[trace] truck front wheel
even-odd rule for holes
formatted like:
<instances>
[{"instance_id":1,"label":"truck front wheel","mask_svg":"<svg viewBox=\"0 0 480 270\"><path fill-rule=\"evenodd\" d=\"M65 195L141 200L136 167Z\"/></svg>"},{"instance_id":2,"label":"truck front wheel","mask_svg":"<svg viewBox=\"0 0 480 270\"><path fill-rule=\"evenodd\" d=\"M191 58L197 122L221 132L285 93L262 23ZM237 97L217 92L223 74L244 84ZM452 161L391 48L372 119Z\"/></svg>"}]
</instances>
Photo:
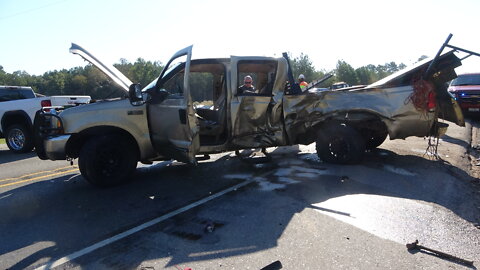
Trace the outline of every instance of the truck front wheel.
<instances>
[{"instance_id":1,"label":"truck front wheel","mask_svg":"<svg viewBox=\"0 0 480 270\"><path fill-rule=\"evenodd\" d=\"M29 152L33 149L34 145L33 138L32 134L26 126L20 124L16 124L8 127L5 134L6 142L7 145L10 150L16 153L24 153Z\"/></svg>"},{"instance_id":2,"label":"truck front wheel","mask_svg":"<svg viewBox=\"0 0 480 270\"><path fill-rule=\"evenodd\" d=\"M137 151L135 144L131 143L128 139L122 136L114 135L105 135L100 137L93 137L87 141L81 149L78 162L80 171L85 179L93 185L101 187L109 187L118 185L127 182L131 177L136 169L137 161Z\"/></svg>"},{"instance_id":3,"label":"truck front wheel","mask_svg":"<svg viewBox=\"0 0 480 270\"><path fill-rule=\"evenodd\" d=\"M354 129L354 128L344 124L331 123L323 126L321 130L318 133L316 145L317 154L321 160L331 163L344 164L353 164L358 163L362 160L365 150L365 141L362 135Z\"/></svg>"}]
</instances>

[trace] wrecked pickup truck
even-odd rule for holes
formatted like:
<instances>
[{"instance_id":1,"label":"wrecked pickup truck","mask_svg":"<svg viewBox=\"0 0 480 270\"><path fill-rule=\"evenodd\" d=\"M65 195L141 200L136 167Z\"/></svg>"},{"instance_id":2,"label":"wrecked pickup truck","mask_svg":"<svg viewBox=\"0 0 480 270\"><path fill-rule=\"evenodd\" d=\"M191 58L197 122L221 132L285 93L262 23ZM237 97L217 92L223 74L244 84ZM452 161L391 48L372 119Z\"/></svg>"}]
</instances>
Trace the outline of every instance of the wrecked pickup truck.
<instances>
[{"instance_id":1,"label":"wrecked pickup truck","mask_svg":"<svg viewBox=\"0 0 480 270\"><path fill-rule=\"evenodd\" d=\"M455 101L448 93L446 82L456 77L454 68L462 64L453 51L437 55L434 59L425 61L368 86L325 91L301 90L294 81L288 58L252 57L233 56L220 59L192 59L192 46L178 51L166 65L159 77L142 89L139 84L133 84L115 68L103 64L87 51L73 43L70 52L77 54L97 66L128 92L128 98L98 102L57 113L38 112L35 121L37 155L42 159L67 160L78 158L79 169L84 178L92 184L99 186L112 186L127 181L134 172L138 161L149 165L154 161L174 159L183 162L196 164L197 156L244 149L316 143L317 154L323 161L344 164L360 162L365 151L379 146L388 136L392 139L403 139L410 136L437 136L446 130L447 124L438 121L439 117L464 126L463 114ZM246 75L251 75L258 92L240 94L236 91Z\"/></svg>"}]
</instances>

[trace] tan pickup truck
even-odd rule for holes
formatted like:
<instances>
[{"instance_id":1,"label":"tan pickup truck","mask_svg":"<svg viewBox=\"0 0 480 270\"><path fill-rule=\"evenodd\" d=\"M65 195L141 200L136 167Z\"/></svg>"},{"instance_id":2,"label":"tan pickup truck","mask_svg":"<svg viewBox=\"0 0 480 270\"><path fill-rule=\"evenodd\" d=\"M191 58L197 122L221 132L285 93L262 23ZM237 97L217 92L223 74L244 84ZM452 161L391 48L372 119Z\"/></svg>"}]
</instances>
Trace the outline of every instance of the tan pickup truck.
<instances>
[{"instance_id":1,"label":"tan pickup truck","mask_svg":"<svg viewBox=\"0 0 480 270\"><path fill-rule=\"evenodd\" d=\"M456 102L447 91L447 82L456 77L454 68L461 65L460 59L451 51L403 70L371 85L354 88L320 91L313 89L300 90L294 81L288 58L256 57L233 56L219 59L192 59L192 46L177 52L168 63L158 78L143 88L132 83L113 67L102 64L98 59L79 46L73 43L70 51L81 56L100 68L129 93L128 98L105 101L69 109L59 113L39 113L36 118L36 145L38 156L43 159L68 160L79 158L78 164L83 177L92 184L100 186L112 186L126 181L132 177L138 162L149 163L155 161L172 159L195 164L198 155L245 149L316 143L318 155L323 161L338 163L356 163L361 161L365 151L379 146L388 136L392 139L403 139L410 136L438 136L448 125L439 121L440 117L464 126L463 116ZM237 92L246 74L252 77L257 91L253 93Z\"/></svg>"}]
</instances>

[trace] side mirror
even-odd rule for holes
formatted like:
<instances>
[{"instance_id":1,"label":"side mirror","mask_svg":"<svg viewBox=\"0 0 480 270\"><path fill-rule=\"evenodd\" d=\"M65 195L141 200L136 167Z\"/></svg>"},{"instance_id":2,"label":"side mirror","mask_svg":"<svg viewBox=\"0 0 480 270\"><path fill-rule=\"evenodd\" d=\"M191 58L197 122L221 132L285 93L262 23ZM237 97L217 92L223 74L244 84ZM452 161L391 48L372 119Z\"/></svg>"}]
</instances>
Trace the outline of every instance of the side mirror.
<instances>
[{"instance_id":1,"label":"side mirror","mask_svg":"<svg viewBox=\"0 0 480 270\"><path fill-rule=\"evenodd\" d=\"M130 85L129 90L129 97L130 103L134 106L139 106L143 104L143 96L142 92L141 85L137 83Z\"/></svg>"}]
</instances>

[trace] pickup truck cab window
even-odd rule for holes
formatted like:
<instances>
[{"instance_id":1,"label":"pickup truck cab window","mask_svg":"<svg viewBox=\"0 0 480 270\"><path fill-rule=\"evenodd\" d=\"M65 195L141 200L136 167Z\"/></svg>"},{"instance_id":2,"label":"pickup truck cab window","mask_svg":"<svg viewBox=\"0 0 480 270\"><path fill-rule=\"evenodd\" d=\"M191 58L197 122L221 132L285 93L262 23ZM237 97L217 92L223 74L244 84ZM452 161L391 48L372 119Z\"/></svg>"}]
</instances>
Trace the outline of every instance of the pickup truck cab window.
<instances>
[{"instance_id":1,"label":"pickup truck cab window","mask_svg":"<svg viewBox=\"0 0 480 270\"><path fill-rule=\"evenodd\" d=\"M31 88L25 90L23 89L14 89L0 88L0 102L7 101L23 99L35 98L35 95Z\"/></svg>"},{"instance_id":2,"label":"pickup truck cab window","mask_svg":"<svg viewBox=\"0 0 480 270\"><path fill-rule=\"evenodd\" d=\"M246 75L247 76L251 76L253 80L253 85L255 89L255 93L236 93L239 95L248 95L267 96L271 96L277 68L277 61L253 60L243 60L238 62L238 75L237 80L241 86Z\"/></svg>"}]
</instances>

